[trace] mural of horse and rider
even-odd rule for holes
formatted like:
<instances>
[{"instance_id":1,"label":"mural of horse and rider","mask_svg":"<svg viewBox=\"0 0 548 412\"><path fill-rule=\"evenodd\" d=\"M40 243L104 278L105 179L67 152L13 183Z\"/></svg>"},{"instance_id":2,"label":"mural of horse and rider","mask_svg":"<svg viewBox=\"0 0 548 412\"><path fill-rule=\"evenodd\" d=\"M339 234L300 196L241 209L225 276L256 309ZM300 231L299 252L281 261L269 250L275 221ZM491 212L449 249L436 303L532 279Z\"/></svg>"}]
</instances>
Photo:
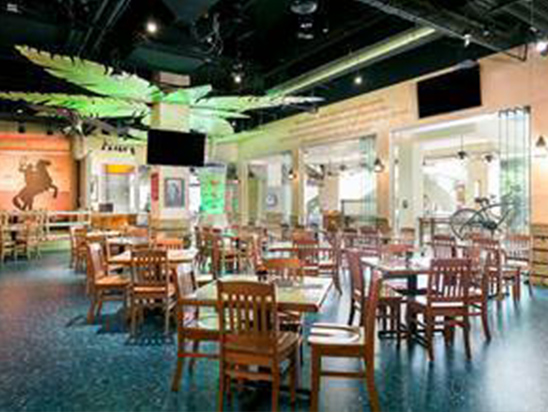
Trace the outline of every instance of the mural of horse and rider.
<instances>
[{"instance_id":1,"label":"mural of horse and rider","mask_svg":"<svg viewBox=\"0 0 548 412\"><path fill-rule=\"evenodd\" d=\"M53 198L56 199L58 195L59 191L58 187L55 185L47 168L52 165L49 160L39 159L35 164L22 161L18 170L24 175L25 185L12 199L13 205L19 210L24 211L33 210L34 201L35 197L43 193L51 190L53 193Z\"/></svg>"},{"instance_id":2,"label":"mural of horse and rider","mask_svg":"<svg viewBox=\"0 0 548 412\"><path fill-rule=\"evenodd\" d=\"M6 147L6 139L0 143L0 209L26 211L42 209L53 210L74 210L76 201L76 167L70 151L70 146L52 146L52 138L48 138L47 145L40 145L40 140L29 138L22 138L17 141L18 145L12 144Z\"/></svg>"}]
</instances>

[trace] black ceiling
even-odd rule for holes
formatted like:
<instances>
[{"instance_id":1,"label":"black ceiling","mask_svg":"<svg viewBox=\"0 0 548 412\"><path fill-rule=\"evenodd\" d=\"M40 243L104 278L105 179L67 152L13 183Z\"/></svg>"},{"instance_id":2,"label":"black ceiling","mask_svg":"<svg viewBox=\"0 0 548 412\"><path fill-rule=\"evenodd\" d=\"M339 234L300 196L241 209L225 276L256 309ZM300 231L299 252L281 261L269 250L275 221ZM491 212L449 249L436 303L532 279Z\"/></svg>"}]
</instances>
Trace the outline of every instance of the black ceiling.
<instances>
[{"instance_id":1,"label":"black ceiling","mask_svg":"<svg viewBox=\"0 0 548 412\"><path fill-rule=\"evenodd\" d=\"M313 14L312 27L313 39L298 39L301 24L309 22L291 11L292 0L52 0L0 0L0 90L75 91L71 86L54 80L26 62L13 51L13 44L26 44L38 48L99 61L149 77L152 72L160 70L190 74L193 84L212 83L218 93L254 92L259 93L326 63L411 28L427 24L437 28L445 36L360 70L366 82L359 87L353 85L351 73L302 92L321 95L333 101L380 87L466 60L525 43L541 33L548 33L548 0L535 0L533 13L530 0L318 0L318 10ZM146 34L145 25L150 19L158 23L159 31L154 35ZM241 85L235 84L231 74L240 70L245 76ZM467 34L472 35L472 44L465 48L463 38Z\"/></svg>"}]
</instances>

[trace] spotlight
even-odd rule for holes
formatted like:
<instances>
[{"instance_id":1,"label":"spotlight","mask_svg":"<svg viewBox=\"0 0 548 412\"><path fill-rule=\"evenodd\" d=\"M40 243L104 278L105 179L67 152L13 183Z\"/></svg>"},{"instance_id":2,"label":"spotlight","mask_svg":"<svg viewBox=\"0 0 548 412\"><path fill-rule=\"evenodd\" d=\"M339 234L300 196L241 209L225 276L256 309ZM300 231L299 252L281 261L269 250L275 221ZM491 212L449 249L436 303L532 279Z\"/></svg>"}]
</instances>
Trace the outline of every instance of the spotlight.
<instances>
[{"instance_id":1,"label":"spotlight","mask_svg":"<svg viewBox=\"0 0 548 412\"><path fill-rule=\"evenodd\" d=\"M157 23L152 20L149 20L146 24L146 31L150 34L156 34L158 31L158 27Z\"/></svg>"},{"instance_id":2,"label":"spotlight","mask_svg":"<svg viewBox=\"0 0 548 412\"><path fill-rule=\"evenodd\" d=\"M537 41L536 46L535 45L537 52L539 52L540 54L544 54L548 52L548 39L544 38Z\"/></svg>"},{"instance_id":3,"label":"spotlight","mask_svg":"<svg viewBox=\"0 0 548 412\"><path fill-rule=\"evenodd\" d=\"M465 33L463 37L464 43L464 47L468 47L471 43L472 39L472 35L469 33Z\"/></svg>"},{"instance_id":4,"label":"spotlight","mask_svg":"<svg viewBox=\"0 0 548 412\"><path fill-rule=\"evenodd\" d=\"M488 153L483 156L484 163L490 164L494 159L494 155L490 153Z\"/></svg>"},{"instance_id":5,"label":"spotlight","mask_svg":"<svg viewBox=\"0 0 548 412\"><path fill-rule=\"evenodd\" d=\"M243 80L243 78L241 74L240 73L236 73L235 75L234 73L233 79L236 84L241 84Z\"/></svg>"},{"instance_id":6,"label":"spotlight","mask_svg":"<svg viewBox=\"0 0 548 412\"><path fill-rule=\"evenodd\" d=\"M16 114L20 115L24 113L24 110L20 108L16 110Z\"/></svg>"},{"instance_id":7,"label":"spotlight","mask_svg":"<svg viewBox=\"0 0 548 412\"><path fill-rule=\"evenodd\" d=\"M354 78L354 84L360 86L358 85L362 85L363 81L363 80L362 76L358 74Z\"/></svg>"},{"instance_id":8,"label":"spotlight","mask_svg":"<svg viewBox=\"0 0 548 412\"><path fill-rule=\"evenodd\" d=\"M544 136L540 135L537 140L535 144L535 151L537 156L545 156L548 152L548 146Z\"/></svg>"},{"instance_id":9,"label":"spotlight","mask_svg":"<svg viewBox=\"0 0 548 412\"><path fill-rule=\"evenodd\" d=\"M318 9L318 4L317 0L294 0L290 7L292 12L299 15L307 15L312 14Z\"/></svg>"},{"instance_id":10,"label":"spotlight","mask_svg":"<svg viewBox=\"0 0 548 412\"><path fill-rule=\"evenodd\" d=\"M385 169L385 167L382 161L379 157L377 157L374 162L373 169L375 173L382 173Z\"/></svg>"}]
</instances>

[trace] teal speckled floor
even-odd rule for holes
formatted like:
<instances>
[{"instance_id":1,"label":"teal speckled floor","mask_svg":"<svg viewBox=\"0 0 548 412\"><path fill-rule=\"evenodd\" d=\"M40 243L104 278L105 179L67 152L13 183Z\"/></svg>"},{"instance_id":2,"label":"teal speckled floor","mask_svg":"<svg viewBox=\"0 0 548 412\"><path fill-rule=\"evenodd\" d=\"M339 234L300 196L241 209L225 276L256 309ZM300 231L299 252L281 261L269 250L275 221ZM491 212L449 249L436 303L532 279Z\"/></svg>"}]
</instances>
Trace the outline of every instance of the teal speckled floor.
<instances>
[{"instance_id":1,"label":"teal speckled floor","mask_svg":"<svg viewBox=\"0 0 548 412\"><path fill-rule=\"evenodd\" d=\"M180 393L172 393L169 386L175 359L175 344L160 339L161 320L149 322L136 342L130 342L116 304L107 305L104 317L94 325L85 324L87 301L84 295L84 275L69 271L66 254L52 253L34 262L10 262L0 268L0 411L195 411L216 410L218 370L215 361L201 360L193 375L185 374ZM436 362L430 364L422 347L404 343L399 350L392 341L381 341L377 347L376 379L383 411L485 411L508 412L548 410L548 391L544 383L548 381L548 291L537 289L532 300L525 289L521 306L515 308L508 298L499 309L494 302L489 310L494 339L485 345L478 322L473 325L473 360L466 362L460 333L453 347L446 348L441 337L436 344ZM322 382L321 410L358 411L368 410L367 394L361 382L329 379ZM226 406L227 410L268 410L271 404L268 390L246 391ZM344 320L347 315L347 302L333 291L321 314L308 320ZM302 384L309 387L309 365L307 352L303 371ZM294 410L308 410L309 402L302 397ZM359 363L341 360L338 367L359 368ZM283 410L290 410L289 399L282 395L281 403Z\"/></svg>"}]
</instances>

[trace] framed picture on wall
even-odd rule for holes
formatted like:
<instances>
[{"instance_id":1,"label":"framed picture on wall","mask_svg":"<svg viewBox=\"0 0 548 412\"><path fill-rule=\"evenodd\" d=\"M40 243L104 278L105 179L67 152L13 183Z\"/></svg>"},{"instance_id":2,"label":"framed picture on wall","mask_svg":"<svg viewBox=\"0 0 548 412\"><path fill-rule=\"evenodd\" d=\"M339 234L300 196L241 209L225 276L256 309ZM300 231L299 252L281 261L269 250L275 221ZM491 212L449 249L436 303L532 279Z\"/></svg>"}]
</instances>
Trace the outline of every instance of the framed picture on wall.
<instances>
[{"instance_id":1,"label":"framed picture on wall","mask_svg":"<svg viewBox=\"0 0 548 412\"><path fill-rule=\"evenodd\" d=\"M169 208L179 208L185 206L185 184L184 179L180 178L164 178L164 207Z\"/></svg>"}]
</instances>

